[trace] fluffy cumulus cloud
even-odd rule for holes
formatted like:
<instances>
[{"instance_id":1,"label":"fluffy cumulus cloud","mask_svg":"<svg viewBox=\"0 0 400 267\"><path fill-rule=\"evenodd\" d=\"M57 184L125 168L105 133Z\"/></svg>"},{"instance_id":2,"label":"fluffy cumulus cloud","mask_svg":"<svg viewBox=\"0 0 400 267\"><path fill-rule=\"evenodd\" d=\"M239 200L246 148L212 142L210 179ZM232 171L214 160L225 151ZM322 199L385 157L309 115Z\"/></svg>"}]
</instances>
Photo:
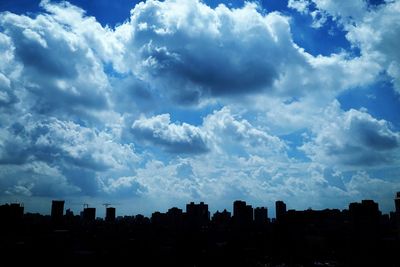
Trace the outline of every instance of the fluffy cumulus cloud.
<instances>
[{"instance_id":1,"label":"fluffy cumulus cloud","mask_svg":"<svg viewBox=\"0 0 400 267\"><path fill-rule=\"evenodd\" d=\"M220 110L217 110L203 119L203 124L197 127L186 123L181 124L171 123L169 114L158 115L150 118L142 118L134 121L131 131L133 135L142 140L146 141L151 145L159 145L169 152L188 154L197 154L211 151L236 155L263 154L275 154L284 153L286 147L285 142L263 130L259 129L238 115L233 114L229 108L225 107Z\"/></svg>"},{"instance_id":2,"label":"fluffy cumulus cloud","mask_svg":"<svg viewBox=\"0 0 400 267\"><path fill-rule=\"evenodd\" d=\"M321 123L313 130L315 136L311 141L304 144L302 148L314 161L339 165L362 166L365 168L372 167L383 164L398 164L400 152L400 132L393 131L387 121L374 118L364 111L360 111L352 109L346 112L340 111L337 101L326 110Z\"/></svg>"},{"instance_id":3,"label":"fluffy cumulus cloud","mask_svg":"<svg viewBox=\"0 0 400 267\"><path fill-rule=\"evenodd\" d=\"M131 165L138 161L132 145L116 143L112 134L105 132L101 132L81 126L70 121L61 121L55 118L48 118L40 120L36 117L27 116L0 131L0 162L6 169L14 170L10 173L4 172L0 174L2 180L8 180L17 186L23 180L29 180L29 176L35 177L31 182L32 187L42 186L54 180L54 184L59 183L56 178L62 179L64 185L77 187L78 191L93 190L85 186L93 186L92 182L85 184L85 179L95 179L98 172L129 170ZM52 187L48 187L48 194L54 194ZM22 179L18 176L28 176ZM45 177L54 176L50 179Z\"/></svg>"},{"instance_id":4,"label":"fluffy cumulus cloud","mask_svg":"<svg viewBox=\"0 0 400 267\"><path fill-rule=\"evenodd\" d=\"M208 150L207 145L206 135L197 127L184 123L181 125L175 123L171 123L169 114L163 114L149 118L142 118L135 121L132 126L132 133L138 138L149 142L153 145L160 145L168 151L176 153L192 153L194 154L206 152Z\"/></svg>"},{"instance_id":5,"label":"fluffy cumulus cloud","mask_svg":"<svg viewBox=\"0 0 400 267\"><path fill-rule=\"evenodd\" d=\"M366 171L359 171L352 176L350 181L347 183L347 187L350 193L354 195L360 199L372 199L377 200L380 204L380 208L385 207L391 207L393 204L393 192L397 192L400 185L398 181L387 181L387 180L369 175Z\"/></svg>"},{"instance_id":6,"label":"fluffy cumulus cloud","mask_svg":"<svg viewBox=\"0 0 400 267\"><path fill-rule=\"evenodd\" d=\"M400 1L387 1L374 5L366 1L290 0L285 12L267 12L260 4L247 2L242 6L208 6L206 1L194 0L148 0L131 7L130 15L114 27L106 26L80 8L67 2L42 1L38 13L15 14L5 11L0 13L0 199L25 198L36 204L43 198L87 199L103 203L104 198L129 202L135 198L137 212L149 212L194 200L208 202L216 208L228 208L235 199L244 199L255 205L272 205L276 199L285 199L292 208L307 208L315 202L318 208L345 206L347 202L374 196L389 209L390 202L384 201L399 185L387 177L387 170L399 175L400 135L394 116L373 116L359 107L342 109L337 99L353 89L366 89L388 78L399 92L399 54L396 44L399 34ZM328 22L341 29L352 47L324 56L306 52L300 41L296 44L292 27L294 10L313 18L312 31L320 31ZM128 204L121 209L130 213ZM372 194L377 188L382 194Z\"/></svg>"},{"instance_id":7,"label":"fluffy cumulus cloud","mask_svg":"<svg viewBox=\"0 0 400 267\"><path fill-rule=\"evenodd\" d=\"M400 11L400 2L396 0L394 1L368 1L362 0L341 2L328 0L290 0L288 6L304 14L310 14L314 19L314 24L319 22L314 17L315 12L322 13L325 18L328 16L339 22L343 29L347 32L346 37L349 42L355 47L359 48L362 56L366 60L379 64L381 69L385 71L391 78L395 87L398 92L400 91L400 58L396 43L400 34L400 19L398 15ZM326 23L326 19L322 23Z\"/></svg>"},{"instance_id":8,"label":"fluffy cumulus cloud","mask_svg":"<svg viewBox=\"0 0 400 267\"><path fill-rule=\"evenodd\" d=\"M262 203L268 194L272 199L278 194L279 190L274 182L280 181L281 184L288 173L294 173L296 168L292 169L288 167L296 162L290 160L286 154L287 144L276 136L271 135L267 130L258 128L240 115L234 112L229 108L225 107L205 117L202 124L196 127L197 131L206 138L208 152L199 154L195 157L185 157L184 153L180 153L180 157L164 162L157 160L151 160L144 166L138 169L134 179L147 188L146 197L152 198L156 196L163 199L164 205L173 205L192 200L204 200L217 203L219 208L230 206L233 200L237 198L242 198ZM156 130L150 134L151 140L158 134ZM156 116L146 120L151 121L160 116ZM186 147L190 148L192 144L188 143ZM279 174L282 170L286 174Z\"/></svg>"},{"instance_id":9,"label":"fluffy cumulus cloud","mask_svg":"<svg viewBox=\"0 0 400 267\"><path fill-rule=\"evenodd\" d=\"M0 15L0 26L4 33L1 36L1 46L4 62L2 59L1 77L6 76L9 81L0 78L4 87L12 87L12 90L25 105L39 113L52 113L56 112L82 115L91 109L97 110L106 108L110 104L108 99L109 89L107 76L103 71L102 60L106 60L110 49L105 43L109 38L107 29L102 28L93 18L84 17L83 10L66 3L58 5L42 2L42 6L47 13L40 13L34 18L22 15L5 12ZM11 100L11 96L7 96L3 94L3 99ZM14 70L10 69L14 65Z\"/></svg>"},{"instance_id":10,"label":"fluffy cumulus cloud","mask_svg":"<svg viewBox=\"0 0 400 267\"><path fill-rule=\"evenodd\" d=\"M72 122L60 121L53 118L37 121L33 118L27 118L15 123L8 128L2 130L1 155L1 162L13 164L21 162L23 163L30 160L57 161L63 157L63 161L72 162L93 169L97 169L118 168L126 164L123 160L134 162L136 158L131 146L113 142L113 138L110 134L103 132L97 132L92 129L83 127Z\"/></svg>"},{"instance_id":11,"label":"fluffy cumulus cloud","mask_svg":"<svg viewBox=\"0 0 400 267\"><path fill-rule=\"evenodd\" d=\"M362 53L371 57L380 63L392 80L398 93L400 93L400 53L396 44L400 35L400 19L398 15L400 11L400 1L393 1L367 13L360 22L355 25L349 27L349 32L346 37L353 43L361 48Z\"/></svg>"},{"instance_id":12,"label":"fluffy cumulus cloud","mask_svg":"<svg viewBox=\"0 0 400 267\"><path fill-rule=\"evenodd\" d=\"M135 74L147 79L158 81L157 86L178 102L186 104L195 103L202 98L240 95L263 91L268 91L273 94L284 95L292 93L293 88L282 86L275 86L276 82L286 78L297 68L309 65L306 57L292 41L288 18L278 13L270 13L263 15L256 4L247 3L243 8L230 9L222 4L213 9L199 1L147 1L137 5L131 12L131 18L129 22L115 29L117 34L128 36L125 40L127 65Z\"/></svg>"},{"instance_id":13,"label":"fluffy cumulus cloud","mask_svg":"<svg viewBox=\"0 0 400 267\"><path fill-rule=\"evenodd\" d=\"M0 54L1 52L0 61L0 109L4 112L10 112L10 107L18 101L17 93L15 92L13 84L15 80L19 75L21 70L21 66L15 61L15 57L14 52L15 48L13 45L10 37L0 32Z\"/></svg>"},{"instance_id":14,"label":"fluffy cumulus cloud","mask_svg":"<svg viewBox=\"0 0 400 267\"><path fill-rule=\"evenodd\" d=\"M285 154L286 146L285 142L278 137L271 135L268 131L260 129L253 125L247 120L240 117L239 115L232 113L230 109L226 107L209 115L204 120L203 125L204 131L206 131L211 138L215 151L219 151L226 154L239 155L276 155Z\"/></svg>"},{"instance_id":15,"label":"fluffy cumulus cloud","mask_svg":"<svg viewBox=\"0 0 400 267\"><path fill-rule=\"evenodd\" d=\"M21 197L27 196L28 197L52 197L56 198L61 196L78 195L84 190L69 181L58 167L54 166L42 161L34 161L32 162L17 165L7 164L2 164L2 170L0 173L0 183L2 190L0 193L2 197L6 196Z\"/></svg>"},{"instance_id":16,"label":"fluffy cumulus cloud","mask_svg":"<svg viewBox=\"0 0 400 267\"><path fill-rule=\"evenodd\" d=\"M162 2L148 1L138 4L131 12L130 21L116 28L116 34L124 44L125 66L142 79L151 80L153 85L162 90L160 94L168 95L181 104L192 104L211 97L229 97L263 92L273 96L296 97L315 93L316 88L323 88L322 92L329 95L334 95L347 88L369 83L379 71L376 64L357 58L351 59L345 53L328 57L314 57L305 52L293 40L288 18L277 12L263 14L255 3L247 3L243 8L231 9L221 4L214 9L199 1L183 1L175 0Z\"/></svg>"}]
</instances>

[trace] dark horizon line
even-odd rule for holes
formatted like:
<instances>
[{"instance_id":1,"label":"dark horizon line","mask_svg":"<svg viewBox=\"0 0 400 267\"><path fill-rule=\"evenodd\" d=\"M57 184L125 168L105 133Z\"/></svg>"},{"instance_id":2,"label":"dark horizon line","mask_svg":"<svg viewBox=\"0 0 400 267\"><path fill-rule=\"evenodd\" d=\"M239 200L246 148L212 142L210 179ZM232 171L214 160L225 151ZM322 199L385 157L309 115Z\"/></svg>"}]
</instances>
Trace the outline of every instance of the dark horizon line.
<instances>
[{"instance_id":1,"label":"dark horizon line","mask_svg":"<svg viewBox=\"0 0 400 267\"><path fill-rule=\"evenodd\" d=\"M316 211L337 210L341 212L348 211L351 204L354 203L362 203L365 201L372 201L378 205L378 210L383 215L390 215L391 213L396 211L396 205L388 213L383 213L379 208L379 203L372 199L362 199L358 202L349 202L346 208L341 209L339 208L332 208L314 209L310 207L306 209L300 210L294 209L288 209L284 212L293 211ZM139 213L129 215L127 214L115 216L118 217L130 217L134 216L139 215L149 218L155 213L166 214L169 210L174 209L178 209L185 213L184 209L176 206L172 206L164 212L157 210L152 211L148 217L143 214ZM246 201L239 199L233 201L232 206L232 210L228 210L226 207L221 210L216 210L213 215L217 213L226 211L232 213L234 212L234 203L240 201L238 202L243 202L254 210L258 208L263 208L267 209L267 213L272 210L266 206L253 206L249 204L248 205ZM15 201L2 204L0 206L9 205L18 205L24 209L24 203ZM203 201L199 201L198 204L194 201L185 204L187 211L187 206L191 204L199 205L206 205L208 210L209 205ZM32 212L25 212L22 214L39 214L43 216L51 216L51 206L50 209L50 213ZM94 207L86 203L82 203L83 209L79 210L79 212L83 212L87 208L94 208L97 212L98 208ZM115 205L108 203L104 203L105 211L110 208L114 208L116 211ZM400 191L395 194L394 200L400 201ZM282 202L286 207L286 203L282 200L275 200L275 211L276 211L276 206L278 202ZM65 203L65 199L53 199L52 202L57 201ZM104 219L107 213L105 212L104 213L103 217L96 217L96 219ZM66 208L65 211L69 210L72 212L71 208ZM277 218L276 212L275 213L275 217L267 217L270 218ZM64 207L63 210L63 215L65 215L64 212ZM79 216L78 214L74 216ZM210 211L208 211L210 214L211 215Z\"/></svg>"}]
</instances>

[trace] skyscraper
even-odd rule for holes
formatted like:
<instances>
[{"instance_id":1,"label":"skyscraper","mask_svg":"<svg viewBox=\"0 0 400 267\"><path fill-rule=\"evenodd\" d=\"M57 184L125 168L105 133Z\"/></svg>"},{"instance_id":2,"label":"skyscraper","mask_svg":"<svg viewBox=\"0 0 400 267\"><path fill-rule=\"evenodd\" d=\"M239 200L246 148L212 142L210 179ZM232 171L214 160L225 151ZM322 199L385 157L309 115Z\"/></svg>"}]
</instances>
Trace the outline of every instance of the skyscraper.
<instances>
[{"instance_id":1,"label":"skyscraper","mask_svg":"<svg viewBox=\"0 0 400 267\"><path fill-rule=\"evenodd\" d=\"M395 204L395 212L398 214L400 214L400 192L397 192L396 195L395 200L394 198Z\"/></svg>"},{"instance_id":2,"label":"skyscraper","mask_svg":"<svg viewBox=\"0 0 400 267\"><path fill-rule=\"evenodd\" d=\"M229 224L231 220L231 213L225 209L221 212L218 211L213 215L212 220L215 224L225 226Z\"/></svg>"},{"instance_id":3,"label":"skyscraper","mask_svg":"<svg viewBox=\"0 0 400 267\"><path fill-rule=\"evenodd\" d=\"M282 201L276 201L275 205L276 209L276 219L277 221L281 220L284 215L286 212L286 204Z\"/></svg>"},{"instance_id":4,"label":"skyscraper","mask_svg":"<svg viewBox=\"0 0 400 267\"><path fill-rule=\"evenodd\" d=\"M203 226L208 224L210 218L210 214L208 210L208 205L203 202L198 203L200 204L195 204L194 202L190 202L192 203L186 205L186 214L187 222L192 226Z\"/></svg>"},{"instance_id":5,"label":"skyscraper","mask_svg":"<svg viewBox=\"0 0 400 267\"><path fill-rule=\"evenodd\" d=\"M106 214L105 221L110 222L114 222L116 217L116 209L113 207L107 207L106 210Z\"/></svg>"},{"instance_id":6,"label":"skyscraper","mask_svg":"<svg viewBox=\"0 0 400 267\"><path fill-rule=\"evenodd\" d=\"M258 207L254 209L254 221L258 224L263 224L268 222L268 209L265 207Z\"/></svg>"},{"instance_id":7,"label":"skyscraper","mask_svg":"<svg viewBox=\"0 0 400 267\"><path fill-rule=\"evenodd\" d=\"M245 201L237 200L233 203L233 211L234 209L233 218L234 222L241 225L248 224L250 224L253 220L253 209L251 205L247 205Z\"/></svg>"},{"instance_id":8,"label":"skyscraper","mask_svg":"<svg viewBox=\"0 0 400 267\"><path fill-rule=\"evenodd\" d=\"M88 222L91 221L95 221L96 208L95 210L95 208L91 208L87 207L86 209L85 207L82 213L83 220Z\"/></svg>"},{"instance_id":9,"label":"skyscraper","mask_svg":"<svg viewBox=\"0 0 400 267\"><path fill-rule=\"evenodd\" d=\"M53 221L61 221L63 216L64 210L64 200L53 200L52 202L51 213L51 217Z\"/></svg>"},{"instance_id":10,"label":"skyscraper","mask_svg":"<svg viewBox=\"0 0 400 267\"><path fill-rule=\"evenodd\" d=\"M19 203L12 203L10 204L0 205L0 225L4 222L13 224L22 220L24 213L24 207Z\"/></svg>"}]
</instances>

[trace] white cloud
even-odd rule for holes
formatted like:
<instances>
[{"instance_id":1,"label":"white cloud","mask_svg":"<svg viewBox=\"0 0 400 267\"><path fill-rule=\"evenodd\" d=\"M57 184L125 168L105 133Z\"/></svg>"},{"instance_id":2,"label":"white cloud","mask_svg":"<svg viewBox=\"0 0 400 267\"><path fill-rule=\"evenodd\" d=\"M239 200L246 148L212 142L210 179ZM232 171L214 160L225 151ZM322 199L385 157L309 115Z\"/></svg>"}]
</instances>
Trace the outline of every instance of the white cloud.
<instances>
[{"instance_id":1,"label":"white cloud","mask_svg":"<svg viewBox=\"0 0 400 267\"><path fill-rule=\"evenodd\" d=\"M218 111L215 111L204 119L203 126L204 130L209 134L207 135L211 137L214 148L217 152L235 155L261 155L265 156L270 155L285 155L285 151L287 148L285 143L277 137L270 134L267 131L259 129L246 120L237 115L233 114L230 109L225 107Z\"/></svg>"},{"instance_id":2,"label":"white cloud","mask_svg":"<svg viewBox=\"0 0 400 267\"><path fill-rule=\"evenodd\" d=\"M378 120L365 112L352 109L346 112L341 111L338 103L334 102L331 106L326 109L319 123L316 123L313 129L314 138L309 142L306 142L301 148L313 161L323 163L332 166L340 166L357 167L361 166L365 168L397 163L399 162L400 148L400 133L392 131L389 124L386 120Z\"/></svg>"},{"instance_id":3,"label":"white cloud","mask_svg":"<svg viewBox=\"0 0 400 267\"><path fill-rule=\"evenodd\" d=\"M308 7L310 4L311 3L307 0L289 0L288 3L288 7L296 10L301 13L306 14L309 12Z\"/></svg>"},{"instance_id":4,"label":"white cloud","mask_svg":"<svg viewBox=\"0 0 400 267\"><path fill-rule=\"evenodd\" d=\"M43 118L26 115L10 126L0 130L0 164L12 173L4 172L0 174L0 179L7 180L24 181L28 184L34 183L33 192L36 196L40 190L46 191L45 185L53 180L50 176L58 177L66 182L59 182L59 188L54 190L48 186L49 193L62 192L60 188L65 185L66 190L72 186L79 189L82 194L92 194L101 190L99 183L103 178L119 176L123 173L132 173L134 167L140 159L134 151L133 145L120 143L120 140L111 133L85 127L69 121L62 121L51 117ZM48 172L53 169L53 173ZM2 188L8 188L13 185Z\"/></svg>"},{"instance_id":5,"label":"white cloud","mask_svg":"<svg viewBox=\"0 0 400 267\"><path fill-rule=\"evenodd\" d=\"M105 49L107 42L112 43L112 31L104 28L92 18L84 17L83 11L78 8L66 3L60 5L43 2L42 5L48 13L41 13L33 18L6 12L0 13L0 25L4 31L0 37L1 49L7 52L1 56L13 65L20 65L20 71L11 75L5 75L9 79L12 86L12 91L16 94L23 108L28 108L41 113L82 114L91 109L97 110L107 108L110 104L108 98L110 91L107 75L103 71L103 61L106 62L111 55L107 55L112 48ZM0 70L4 73L4 66Z\"/></svg>"},{"instance_id":6,"label":"white cloud","mask_svg":"<svg viewBox=\"0 0 400 267\"><path fill-rule=\"evenodd\" d=\"M246 120L237 115L232 114L230 109L225 107L220 110L216 111L204 118L202 125L197 127L186 123L179 124L171 123L169 114L158 115L150 118L142 118L135 121L132 126L132 133L139 139L147 141L153 145L160 146L173 153L195 153L193 154L208 152L211 150L218 153L224 153L238 155L265 155L272 154L277 155L284 152L287 148L284 142L277 137L273 136L262 130L258 129L252 125Z\"/></svg>"},{"instance_id":7,"label":"white cloud","mask_svg":"<svg viewBox=\"0 0 400 267\"><path fill-rule=\"evenodd\" d=\"M323 208L325 204L340 205L369 189L360 187L364 178L368 188L374 188L380 181L363 174L356 174L349 183L342 179L340 170L392 166L399 163L399 133L391 129L389 122L376 119L364 111L343 111L336 105L326 108L340 93L352 88L370 85L384 69L399 86L399 56L395 42L398 35L398 2L390 2L371 10L360 1L347 2L291 0L289 6L313 17L317 28L330 16L340 22L348 33L347 37L353 45L361 48L361 57L355 57L345 51L327 56L313 56L293 42L289 17L276 12L266 13L255 4L249 3L240 8L229 8L223 5L211 9L200 1L168 0L161 2L148 0L139 4L131 12L131 19L114 29L104 27L81 9L65 2L57 3L42 1L44 11L30 17L6 12L0 13L0 143L0 187L3 195L24 195L30 197L57 195L124 197L136 197L154 208L167 207L195 199L219 203L220 207L229 207L234 199L243 198L257 205L283 198L297 208L307 208L311 201ZM302 148L312 161L288 157L291 144L275 134L290 134L300 129L311 134ZM175 102L182 104L202 104L187 111L193 116L203 116L203 122L195 125L173 121L176 112L185 112L187 107L174 107ZM384 182L380 190L393 190L393 186ZM143 149L135 151L133 143Z\"/></svg>"},{"instance_id":8,"label":"white cloud","mask_svg":"<svg viewBox=\"0 0 400 267\"><path fill-rule=\"evenodd\" d=\"M366 199L372 199L380 203L380 208L384 207L383 208L387 210L393 210L393 199L395 192L397 192L400 186L400 184L396 181L389 181L375 177L371 177L366 171L360 171L352 176L351 180L347 183L347 187L353 198L357 200Z\"/></svg>"},{"instance_id":9,"label":"white cloud","mask_svg":"<svg viewBox=\"0 0 400 267\"><path fill-rule=\"evenodd\" d=\"M360 49L363 60L378 64L392 79L396 91L400 93L400 55L399 50L396 45L400 34L400 19L398 15L400 11L400 1L383 1L379 4L374 4L371 2L363 0L347 1L321 0L307 1L307 5L315 4L315 10L307 12L314 17L314 14L322 14L322 16L331 16L334 20L340 24L347 33L346 37L353 46ZM290 1L288 6L303 12L302 6L305 5L304 1Z\"/></svg>"},{"instance_id":10,"label":"white cloud","mask_svg":"<svg viewBox=\"0 0 400 267\"><path fill-rule=\"evenodd\" d=\"M323 10L335 18L345 20L346 22L350 20L350 21L357 20L361 19L367 10L367 1L363 0L343 1L321 0L312 0L315 4L317 9Z\"/></svg>"},{"instance_id":11,"label":"white cloud","mask_svg":"<svg viewBox=\"0 0 400 267\"><path fill-rule=\"evenodd\" d=\"M279 92L274 92L274 82L280 79L281 73L285 71L286 65L297 65L306 64L304 57L293 44L290 32L288 18L278 13L261 14L255 4L248 3L242 8L230 9L222 4L213 9L198 1L190 1L173 0L161 2L155 1L147 1L139 4L131 11L131 21L117 28L116 33L129 31L131 37L126 41L126 64L138 75L157 84L165 92L181 103L196 103L200 98L227 96L257 92L267 90L273 93L287 94L287 91Z\"/></svg>"},{"instance_id":12,"label":"white cloud","mask_svg":"<svg viewBox=\"0 0 400 267\"><path fill-rule=\"evenodd\" d=\"M400 18L398 15L400 12L400 1L392 1L394 2L389 2L377 9L368 12L360 22L355 25L348 26L348 32L347 37L350 42L360 48L363 55L373 61L373 60L377 62L386 70L388 75L393 79L394 86L397 92L400 93L400 53L397 44L400 34Z\"/></svg>"},{"instance_id":13,"label":"white cloud","mask_svg":"<svg viewBox=\"0 0 400 267\"><path fill-rule=\"evenodd\" d=\"M35 117L27 116L9 127L1 131L2 140L0 143L0 161L4 163L11 163L24 162L32 160L42 160L46 162L53 162L59 160L68 161L77 165L95 169L122 168L138 160L138 158L135 154L132 145L118 143L114 141L115 137L111 134L106 132L99 132L93 129L83 127L70 121L63 121L53 118L38 120Z\"/></svg>"},{"instance_id":14,"label":"white cloud","mask_svg":"<svg viewBox=\"0 0 400 267\"><path fill-rule=\"evenodd\" d=\"M180 125L179 124L171 123L169 114L163 114L148 118L142 118L135 121L132 126L132 132L137 138L148 141L156 145L159 145L163 147L168 151L176 153L203 153L207 151L207 136L197 127L184 123Z\"/></svg>"},{"instance_id":15,"label":"white cloud","mask_svg":"<svg viewBox=\"0 0 400 267\"><path fill-rule=\"evenodd\" d=\"M148 189L140 183L139 183L137 178L133 176L122 176L124 177L119 177L115 179L109 179L105 181L103 181L103 191L109 195L109 196L113 196L119 198L127 198L125 197L131 198L137 196L139 196L147 192Z\"/></svg>"},{"instance_id":16,"label":"white cloud","mask_svg":"<svg viewBox=\"0 0 400 267\"><path fill-rule=\"evenodd\" d=\"M0 189L1 187L0 196L8 195L12 195L17 197L24 196L34 197L43 196L57 197L78 194L82 191L78 186L71 183L62 173L59 168L50 166L48 163L40 161L36 161L34 162L26 163L18 165L7 164L2 166L0 173Z\"/></svg>"},{"instance_id":17,"label":"white cloud","mask_svg":"<svg viewBox=\"0 0 400 267\"><path fill-rule=\"evenodd\" d=\"M13 104L17 102L17 98L16 94L13 89L12 80L19 76L19 73L21 68L14 60L14 48L10 39L8 36L0 32L0 109L5 108L7 109L2 109L7 112L9 107Z\"/></svg>"}]
</instances>

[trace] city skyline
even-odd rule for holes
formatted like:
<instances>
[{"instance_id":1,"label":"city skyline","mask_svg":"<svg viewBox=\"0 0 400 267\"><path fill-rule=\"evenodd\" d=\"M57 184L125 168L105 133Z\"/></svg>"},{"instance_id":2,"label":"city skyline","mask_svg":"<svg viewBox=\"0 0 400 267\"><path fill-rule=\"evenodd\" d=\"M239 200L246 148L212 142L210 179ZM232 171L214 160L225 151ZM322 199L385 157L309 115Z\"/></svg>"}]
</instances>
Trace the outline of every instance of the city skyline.
<instances>
[{"instance_id":1,"label":"city skyline","mask_svg":"<svg viewBox=\"0 0 400 267\"><path fill-rule=\"evenodd\" d=\"M327 266L336 267L359 266L399 266L398 250L400 243L400 192L396 192L394 200L396 210L388 214L382 214L377 203L373 200L365 200L349 203L348 209L340 211L336 209L314 210L288 210L283 201L276 201L277 218L270 219L266 208L254 208L244 201L236 200L233 204L233 213L225 210L210 215L208 203L187 203L185 211L175 207L169 208L167 212L153 212L150 218L140 214L129 216L115 216L115 208L110 207L109 203L103 203L108 212L106 218L96 218L96 209L85 204L81 215L75 215L68 209L64 212L64 200L52 200L51 216L28 213L18 204L0 205L1 258L4 262L17 264L26 263L44 264L58 262L69 265L112 264L127 263L130 259L135 265L158 266L263 266L277 267L288 266L310 267Z\"/></svg>"},{"instance_id":2,"label":"city skyline","mask_svg":"<svg viewBox=\"0 0 400 267\"><path fill-rule=\"evenodd\" d=\"M263 206L253 206L252 204L242 200L234 200L230 208L226 207L220 210L214 209L209 209L209 205L203 201L197 203L193 201L185 204L181 207L173 206L169 207L165 210L154 210L147 214L143 213L129 214L118 214L116 206L111 203L101 203L102 208L85 203L82 203L82 210L72 210L65 201L60 199L56 200L52 199L49 212L39 214L46 216L50 215L51 218L58 220L65 216L72 215L84 218L85 216L85 210L91 210L92 215L89 216L95 219L102 219L107 221L107 217L111 215L114 219L142 215L151 219L156 214L167 214L173 210L181 211L179 213L192 213L193 208L205 206L206 212L209 215L203 214L210 220L214 215L226 212L230 214L238 216L250 218L254 221L257 221L256 217L264 217L269 220L273 219L278 220L288 212L292 211L293 212L301 211L287 206L284 200L276 200L273 207ZM316 211L317 212L338 210L342 212L350 209L352 205L359 203L372 202L376 204L377 210L381 211L379 204L372 199L363 199L355 202L348 203L346 207L342 209L330 208L316 209L308 208L302 211ZM393 216L394 213L400 213L400 192L397 192L393 198L393 208L387 213L382 213L381 215ZM24 213L31 213L24 211L24 203L13 202L11 203L2 203L2 205L17 205L23 208Z\"/></svg>"},{"instance_id":3,"label":"city skyline","mask_svg":"<svg viewBox=\"0 0 400 267\"><path fill-rule=\"evenodd\" d=\"M101 210L102 204L110 203L122 214L149 214L154 210L164 211L173 206L183 209L186 203L204 201L215 211L230 207L234 200L240 199L257 207L274 207L276 200L283 199L288 208L299 210L344 209L349 203L373 198L385 214L393 210L393 192L400 191L400 53L397 45L400 34L400 0L259 0L255 1L199 0L96 1L2 0L0 4L0 203L22 202L27 212L49 213L51 200L62 199L64 204L76 212L86 203Z\"/></svg>"}]
</instances>

